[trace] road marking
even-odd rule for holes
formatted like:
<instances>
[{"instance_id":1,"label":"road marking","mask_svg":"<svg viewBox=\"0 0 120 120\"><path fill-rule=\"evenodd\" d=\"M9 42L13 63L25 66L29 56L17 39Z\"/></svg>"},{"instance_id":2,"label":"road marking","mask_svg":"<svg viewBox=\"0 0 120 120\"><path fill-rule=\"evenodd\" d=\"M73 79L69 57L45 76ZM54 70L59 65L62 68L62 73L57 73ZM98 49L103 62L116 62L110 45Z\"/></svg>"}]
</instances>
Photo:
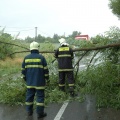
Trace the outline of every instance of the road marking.
<instances>
[{"instance_id":1,"label":"road marking","mask_svg":"<svg viewBox=\"0 0 120 120\"><path fill-rule=\"evenodd\" d=\"M64 104L62 106L54 119L55 120L60 120L60 119L66 108L69 102L64 102Z\"/></svg>"}]
</instances>

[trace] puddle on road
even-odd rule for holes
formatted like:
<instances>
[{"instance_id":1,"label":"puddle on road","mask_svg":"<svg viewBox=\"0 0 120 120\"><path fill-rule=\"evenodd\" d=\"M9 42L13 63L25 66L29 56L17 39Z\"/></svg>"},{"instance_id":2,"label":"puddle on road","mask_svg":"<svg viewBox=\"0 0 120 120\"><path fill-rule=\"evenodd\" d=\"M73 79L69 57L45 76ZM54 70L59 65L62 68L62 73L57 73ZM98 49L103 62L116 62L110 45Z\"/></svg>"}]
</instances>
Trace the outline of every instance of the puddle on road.
<instances>
[{"instance_id":1,"label":"puddle on road","mask_svg":"<svg viewBox=\"0 0 120 120\"><path fill-rule=\"evenodd\" d=\"M86 110L88 114L87 113L88 117L87 120L92 120L94 119L90 119L95 117L93 116L96 116L96 119L93 120L119 120L120 120L120 110L115 109L111 108L101 108L98 110L96 110L95 101L95 97L90 95L86 95Z\"/></svg>"},{"instance_id":2,"label":"puddle on road","mask_svg":"<svg viewBox=\"0 0 120 120\"><path fill-rule=\"evenodd\" d=\"M25 107L21 106L12 106L8 105L0 104L0 120L25 120L23 118L26 116L25 113L26 115L25 111Z\"/></svg>"},{"instance_id":3,"label":"puddle on road","mask_svg":"<svg viewBox=\"0 0 120 120\"><path fill-rule=\"evenodd\" d=\"M100 111L97 112L97 120L120 120L120 110L118 110L110 108L104 109L106 108L101 108Z\"/></svg>"}]
</instances>

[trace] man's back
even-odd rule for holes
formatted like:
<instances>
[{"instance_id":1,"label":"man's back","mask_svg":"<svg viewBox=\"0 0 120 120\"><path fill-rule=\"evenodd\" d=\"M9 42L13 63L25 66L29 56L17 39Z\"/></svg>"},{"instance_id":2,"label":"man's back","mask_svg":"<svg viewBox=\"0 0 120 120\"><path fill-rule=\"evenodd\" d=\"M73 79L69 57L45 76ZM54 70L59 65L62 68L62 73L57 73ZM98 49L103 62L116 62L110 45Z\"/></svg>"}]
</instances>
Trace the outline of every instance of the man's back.
<instances>
[{"instance_id":1,"label":"man's back","mask_svg":"<svg viewBox=\"0 0 120 120\"><path fill-rule=\"evenodd\" d=\"M39 51L32 51L32 53L26 56L23 63L23 68L25 68L25 74L26 78L27 86L44 86L45 84L45 73L47 76L48 72L48 69L44 69L48 66L47 65L46 61L44 57L37 52Z\"/></svg>"},{"instance_id":2,"label":"man's back","mask_svg":"<svg viewBox=\"0 0 120 120\"><path fill-rule=\"evenodd\" d=\"M72 49L68 46L66 45L62 45L64 46L60 46L57 50L56 49L55 56L58 60L58 66L59 70L63 70L62 69L69 71L70 69L70 72L72 68L73 69L72 63L73 53Z\"/></svg>"}]
</instances>

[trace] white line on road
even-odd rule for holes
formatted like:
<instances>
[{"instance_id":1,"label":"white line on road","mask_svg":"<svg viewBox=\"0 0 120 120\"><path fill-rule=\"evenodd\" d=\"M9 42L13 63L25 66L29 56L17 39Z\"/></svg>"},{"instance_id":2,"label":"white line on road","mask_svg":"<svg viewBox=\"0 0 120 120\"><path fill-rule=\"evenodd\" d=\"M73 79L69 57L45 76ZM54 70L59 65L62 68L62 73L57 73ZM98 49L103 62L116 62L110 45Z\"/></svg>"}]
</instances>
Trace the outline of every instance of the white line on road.
<instances>
[{"instance_id":1,"label":"white line on road","mask_svg":"<svg viewBox=\"0 0 120 120\"><path fill-rule=\"evenodd\" d=\"M69 102L65 102L62 106L54 119L55 120L60 120L60 119L66 108Z\"/></svg>"}]
</instances>

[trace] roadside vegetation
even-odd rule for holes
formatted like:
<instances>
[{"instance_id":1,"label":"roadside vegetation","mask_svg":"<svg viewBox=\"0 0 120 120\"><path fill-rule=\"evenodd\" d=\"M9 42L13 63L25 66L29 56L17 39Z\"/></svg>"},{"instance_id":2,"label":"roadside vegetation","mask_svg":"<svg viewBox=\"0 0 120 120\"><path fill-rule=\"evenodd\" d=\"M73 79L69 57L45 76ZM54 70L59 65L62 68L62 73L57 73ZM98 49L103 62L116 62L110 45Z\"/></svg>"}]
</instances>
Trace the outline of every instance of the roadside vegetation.
<instances>
[{"instance_id":1,"label":"roadside vegetation","mask_svg":"<svg viewBox=\"0 0 120 120\"><path fill-rule=\"evenodd\" d=\"M80 50L74 52L75 54L76 59L74 62L74 71L75 75L76 87L75 89L78 94L80 94L80 97L76 97L74 100L77 100L81 102L85 99L85 95L88 94L94 95L96 98L96 107L110 107L120 109L120 46L115 47L114 45L114 47L92 50ZM3 32L2 32L0 36L0 41L3 43L0 43L0 92L1 90L0 99L0 103L15 104L19 104L24 105L25 99L25 95L26 89L25 82L21 77L21 64L23 60L24 57L28 54L29 54L29 39L32 40L34 39L26 38L27 40L21 41L23 40L13 40L13 39L10 35ZM54 57L54 51L57 47L55 46L58 46L58 40L61 36L54 35L56 36L55 38L51 38L49 42L48 43L48 38L44 38L45 42L41 42L42 38L37 40L40 44L40 51L46 51L46 53L42 53L45 57L48 63L48 65L50 72L50 83L47 87L46 85L46 91L45 89L46 95L45 104L47 105L50 103L60 103L65 101L66 100L72 100L74 99L69 98L69 94L66 94L58 90L58 81L57 62ZM115 27L111 27L109 31L106 31L104 35L97 35L89 41L85 41L81 40L77 41L72 38L75 36L75 33L78 34L78 32L73 32L73 34L66 38L68 42L73 49L92 48L113 44L120 44L120 29L114 26ZM79 66L82 60L83 60L86 65L86 67L83 71L79 70ZM11 45L5 43L9 43L18 45L20 46ZM25 51L27 52L16 53L14 53L20 51ZM47 53L47 51L53 51L53 53ZM50 42L52 41L57 41L55 42Z\"/></svg>"}]
</instances>

